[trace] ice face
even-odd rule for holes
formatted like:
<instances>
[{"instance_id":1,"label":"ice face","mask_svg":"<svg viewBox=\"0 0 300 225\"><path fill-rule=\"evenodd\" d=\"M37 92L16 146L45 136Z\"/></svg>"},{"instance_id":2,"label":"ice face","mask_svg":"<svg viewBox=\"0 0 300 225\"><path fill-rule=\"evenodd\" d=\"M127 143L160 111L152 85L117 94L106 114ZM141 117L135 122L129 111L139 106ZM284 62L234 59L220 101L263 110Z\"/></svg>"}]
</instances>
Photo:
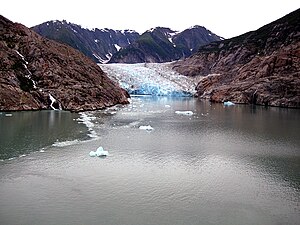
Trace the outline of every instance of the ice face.
<instances>
[{"instance_id":1,"label":"ice face","mask_svg":"<svg viewBox=\"0 0 300 225\"><path fill-rule=\"evenodd\" d=\"M140 63L138 64L111 64L99 65L107 74L110 78L118 82L123 88L127 90L129 94L134 95L145 95L164 96L185 97L189 97L195 95L195 83L191 78L181 75L174 71L169 68L167 63L162 64L156 63Z\"/></svg>"}]
</instances>

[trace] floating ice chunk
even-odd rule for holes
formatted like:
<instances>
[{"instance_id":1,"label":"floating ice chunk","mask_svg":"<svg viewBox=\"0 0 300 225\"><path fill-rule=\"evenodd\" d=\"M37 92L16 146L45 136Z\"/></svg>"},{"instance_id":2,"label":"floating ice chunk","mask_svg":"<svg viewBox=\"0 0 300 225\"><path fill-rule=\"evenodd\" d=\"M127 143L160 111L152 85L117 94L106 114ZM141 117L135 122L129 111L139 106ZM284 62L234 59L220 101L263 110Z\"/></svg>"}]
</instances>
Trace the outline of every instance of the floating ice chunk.
<instances>
[{"instance_id":1,"label":"floating ice chunk","mask_svg":"<svg viewBox=\"0 0 300 225\"><path fill-rule=\"evenodd\" d=\"M79 140L77 139L70 141L65 141L59 142L61 141L56 141L56 142L52 144L52 146L57 147L62 147L78 144L79 142Z\"/></svg>"},{"instance_id":2,"label":"floating ice chunk","mask_svg":"<svg viewBox=\"0 0 300 225\"><path fill-rule=\"evenodd\" d=\"M165 105L165 108L170 108L172 106L168 105Z\"/></svg>"},{"instance_id":3,"label":"floating ice chunk","mask_svg":"<svg viewBox=\"0 0 300 225\"><path fill-rule=\"evenodd\" d=\"M5 114L6 117L12 117L12 114Z\"/></svg>"},{"instance_id":4,"label":"floating ice chunk","mask_svg":"<svg viewBox=\"0 0 300 225\"><path fill-rule=\"evenodd\" d=\"M185 115L189 116L195 114L191 111L175 111L176 114L181 115Z\"/></svg>"},{"instance_id":5,"label":"floating ice chunk","mask_svg":"<svg viewBox=\"0 0 300 225\"><path fill-rule=\"evenodd\" d=\"M154 128L149 125L145 126L140 126L139 129L144 130L150 131L154 129Z\"/></svg>"},{"instance_id":6,"label":"floating ice chunk","mask_svg":"<svg viewBox=\"0 0 300 225\"><path fill-rule=\"evenodd\" d=\"M89 156L94 157L96 156L96 152L95 151L91 151L89 154Z\"/></svg>"},{"instance_id":7,"label":"floating ice chunk","mask_svg":"<svg viewBox=\"0 0 300 225\"><path fill-rule=\"evenodd\" d=\"M227 101L223 103L225 107L226 106L230 106L235 105L234 103L230 101Z\"/></svg>"},{"instance_id":8,"label":"floating ice chunk","mask_svg":"<svg viewBox=\"0 0 300 225\"><path fill-rule=\"evenodd\" d=\"M101 145L96 151L92 151L88 154L92 157L98 156L99 157L104 156L108 156L108 151L105 151Z\"/></svg>"}]
</instances>

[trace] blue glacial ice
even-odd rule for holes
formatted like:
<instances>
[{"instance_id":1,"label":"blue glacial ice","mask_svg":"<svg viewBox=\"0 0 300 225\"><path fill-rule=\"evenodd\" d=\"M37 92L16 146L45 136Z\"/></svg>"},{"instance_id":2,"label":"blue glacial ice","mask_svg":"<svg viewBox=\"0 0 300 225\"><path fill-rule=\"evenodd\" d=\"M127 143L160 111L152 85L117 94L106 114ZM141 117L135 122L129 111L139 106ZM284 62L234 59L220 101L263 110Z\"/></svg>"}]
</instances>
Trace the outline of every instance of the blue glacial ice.
<instances>
[{"instance_id":1,"label":"blue glacial ice","mask_svg":"<svg viewBox=\"0 0 300 225\"><path fill-rule=\"evenodd\" d=\"M236 105L232 102L230 101L226 101L222 104L224 104L224 106L231 106Z\"/></svg>"},{"instance_id":2,"label":"blue glacial ice","mask_svg":"<svg viewBox=\"0 0 300 225\"><path fill-rule=\"evenodd\" d=\"M109 77L117 82L132 95L148 95L161 96L184 97L189 97L195 95L195 83L193 79L182 75L170 69L168 63L161 64L157 63L140 63L138 64L103 64L99 65L107 74Z\"/></svg>"}]
</instances>

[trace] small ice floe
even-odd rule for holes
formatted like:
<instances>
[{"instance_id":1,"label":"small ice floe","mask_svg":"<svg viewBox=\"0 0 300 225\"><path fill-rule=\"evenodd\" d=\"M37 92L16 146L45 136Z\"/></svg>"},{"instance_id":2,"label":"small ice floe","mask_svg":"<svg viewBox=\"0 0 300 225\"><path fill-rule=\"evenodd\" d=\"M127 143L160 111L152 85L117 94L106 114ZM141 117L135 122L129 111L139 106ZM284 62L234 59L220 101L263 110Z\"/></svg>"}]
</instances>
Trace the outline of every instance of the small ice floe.
<instances>
[{"instance_id":1,"label":"small ice floe","mask_svg":"<svg viewBox=\"0 0 300 225\"><path fill-rule=\"evenodd\" d=\"M151 131L155 129L149 125L145 126L141 126L138 128L142 130Z\"/></svg>"},{"instance_id":2,"label":"small ice floe","mask_svg":"<svg viewBox=\"0 0 300 225\"><path fill-rule=\"evenodd\" d=\"M52 144L52 146L57 147L62 147L78 144L79 142L79 140L77 139L70 141L56 141L56 142Z\"/></svg>"},{"instance_id":3,"label":"small ice floe","mask_svg":"<svg viewBox=\"0 0 300 225\"><path fill-rule=\"evenodd\" d=\"M89 154L89 156L94 157L96 156L101 157L107 156L109 155L107 150L106 152L101 145L96 151L91 151Z\"/></svg>"},{"instance_id":4,"label":"small ice floe","mask_svg":"<svg viewBox=\"0 0 300 225\"><path fill-rule=\"evenodd\" d=\"M222 104L224 104L224 106L231 106L236 105L232 102L230 101L226 101Z\"/></svg>"},{"instance_id":5,"label":"small ice floe","mask_svg":"<svg viewBox=\"0 0 300 225\"><path fill-rule=\"evenodd\" d=\"M168 105L165 105L165 108L170 108L172 106Z\"/></svg>"},{"instance_id":6,"label":"small ice floe","mask_svg":"<svg viewBox=\"0 0 300 225\"><path fill-rule=\"evenodd\" d=\"M185 115L189 116L195 114L191 111L175 111L176 114L181 115Z\"/></svg>"},{"instance_id":7,"label":"small ice floe","mask_svg":"<svg viewBox=\"0 0 300 225\"><path fill-rule=\"evenodd\" d=\"M7 117L12 117L12 114L8 113L4 115Z\"/></svg>"}]
</instances>

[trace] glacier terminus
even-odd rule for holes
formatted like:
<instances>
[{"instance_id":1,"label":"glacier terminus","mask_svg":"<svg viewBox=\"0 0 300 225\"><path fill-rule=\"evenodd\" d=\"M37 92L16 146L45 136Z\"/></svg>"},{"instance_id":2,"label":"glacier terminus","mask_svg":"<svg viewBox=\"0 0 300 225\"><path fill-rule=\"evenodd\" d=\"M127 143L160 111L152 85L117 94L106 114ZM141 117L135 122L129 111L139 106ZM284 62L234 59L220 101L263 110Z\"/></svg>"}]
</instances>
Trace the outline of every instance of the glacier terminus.
<instances>
[{"instance_id":1,"label":"glacier terminus","mask_svg":"<svg viewBox=\"0 0 300 225\"><path fill-rule=\"evenodd\" d=\"M136 64L99 64L102 70L106 72L109 77L113 80L119 83L121 87L127 90L130 95L146 95L161 96L184 97L190 97L194 96L196 84L192 78L184 76L174 71L170 68L169 63L138 63Z\"/></svg>"}]
</instances>

